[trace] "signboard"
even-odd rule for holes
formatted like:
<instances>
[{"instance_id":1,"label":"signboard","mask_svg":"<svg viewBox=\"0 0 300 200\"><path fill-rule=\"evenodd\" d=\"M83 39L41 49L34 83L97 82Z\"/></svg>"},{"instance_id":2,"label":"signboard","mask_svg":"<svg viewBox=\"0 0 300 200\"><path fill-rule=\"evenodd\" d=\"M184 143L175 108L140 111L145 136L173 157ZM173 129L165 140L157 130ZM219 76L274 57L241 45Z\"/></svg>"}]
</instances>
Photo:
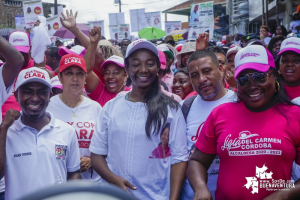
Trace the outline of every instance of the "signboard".
<instances>
[{"instance_id":1,"label":"signboard","mask_svg":"<svg viewBox=\"0 0 300 200\"><path fill-rule=\"evenodd\" d=\"M32 28L34 27L34 23L38 20L38 16L44 16L43 11L42 2L41 0L38 0L34 1L24 1L23 4L23 9L25 20L26 29L27 28Z\"/></svg>"},{"instance_id":2,"label":"signboard","mask_svg":"<svg viewBox=\"0 0 300 200\"><path fill-rule=\"evenodd\" d=\"M49 18L47 18L46 22L47 20L47 28L48 34L50 37L54 35L57 30L61 27L62 27L59 16L57 15L54 16Z\"/></svg>"},{"instance_id":3,"label":"signboard","mask_svg":"<svg viewBox=\"0 0 300 200\"><path fill-rule=\"evenodd\" d=\"M210 40L213 36L214 26L214 20L213 5L213 1L208 2L196 4L191 6L191 13L190 24L190 28L199 28L201 31L210 33Z\"/></svg>"},{"instance_id":4,"label":"signboard","mask_svg":"<svg viewBox=\"0 0 300 200\"><path fill-rule=\"evenodd\" d=\"M124 13L109 13L109 25L114 25L125 24L125 20Z\"/></svg>"},{"instance_id":5,"label":"signboard","mask_svg":"<svg viewBox=\"0 0 300 200\"><path fill-rule=\"evenodd\" d=\"M156 27L162 29L161 22L161 16L160 12L148 12L150 13L145 13L145 17L146 25L144 26L149 27Z\"/></svg>"},{"instance_id":6,"label":"signboard","mask_svg":"<svg viewBox=\"0 0 300 200\"><path fill-rule=\"evenodd\" d=\"M15 22L16 30L21 31L25 31L26 27L24 15L16 15L15 18Z\"/></svg>"},{"instance_id":7,"label":"signboard","mask_svg":"<svg viewBox=\"0 0 300 200\"><path fill-rule=\"evenodd\" d=\"M118 25L118 41L120 42L124 39L131 39L129 28L129 24L122 24Z\"/></svg>"},{"instance_id":8,"label":"signboard","mask_svg":"<svg viewBox=\"0 0 300 200\"><path fill-rule=\"evenodd\" d=\"M196 40L198 38L199 34L203 32L203 30L199 28L190 28L189 31L188 36L188 40Z\"/></svg>"},{"instance_id":9,"label":"signboard","mask_svg":"<svg viewBox=\"0 0 300 200\"><path fill-rule=\"evenodd\" d=\"M167 36L168 34L169 33L173 31L180 30L181 30L181 21L165 21L165 31Z\"/></svg>"},{"instance_id":10,"label":"signboard","mask_svg":"<svg viewBox=\"0 0 300 200\"><path fill-rule=\"evenodd\" d=\"M131 31L133 32L137 32L144 28L145 26L146 28L145 13L145 9L132 9L134 10L130 10L130 17Z\"/></svg>"},{"instance_id":11,"label":"signboard","mask_svg":"<svg viewBox=\"0 0 300 200\"><path fill-rule=\"evenodd\" d=\"M97 21L88 21L88 23L91 29L95 26L101 27L101 34L103 37L105 32L104 31L104 20L99 20Z\"/></svg>"},{"instance_id":12,"label":"signboard","mask_svg":"<svg viewBox=\"0 0 300 200\"><path fill-rule=\"evenodd\" d=\"M109 28L110 34L110 38L113 40L118 40L118 25L110 25Z\"/></svg>"}]
</instances>

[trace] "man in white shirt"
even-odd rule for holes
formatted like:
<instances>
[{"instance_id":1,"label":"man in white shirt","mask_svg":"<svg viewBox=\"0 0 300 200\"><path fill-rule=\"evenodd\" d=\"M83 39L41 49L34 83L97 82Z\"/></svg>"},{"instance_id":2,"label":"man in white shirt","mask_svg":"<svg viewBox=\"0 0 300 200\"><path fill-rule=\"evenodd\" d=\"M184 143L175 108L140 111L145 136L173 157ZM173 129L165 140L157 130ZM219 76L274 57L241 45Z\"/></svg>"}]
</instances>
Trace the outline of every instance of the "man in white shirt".
<instances>
[{"instance_id":1,"label":"man in white shirt","mask_svg":"<svg viewBox=\"0 0 300 200\"><path fill-rule=\"evenodd\" d=\"M7 99L11 93L11 92L15 78L17 77L18 73L23 65L24 61L24 59L22 55L12 46L3 38L0 35L0 56L4 58L6 62L0 68L0 113L2 113L2 106ZM0 200L4 199L5 191L5 187L4 178L0 180ZM0 117L0 125L2 122L2 117Z\"/></svg>"},{"instance_id":2,"label":"man in white shirt","mask_svg":"<svg viewBox=\"0 0 300 200\"><path fill-rule=\"evenodd\" d=\"M191 13L191 18L190 22L192 23L196 23L199 22L199 16L197 12L199 7L200 6L196 4L194 7L194 9Z\"/></svg>"},{"instance_id":3,"label":"man in white shirt","mask_svg":"<svg viewBox=\"0 0 300 200\"><path fill-rule=\"evenodd\" d=\"M189 58L188 63L188 68L189 74L193 87L198 94L199 95L190 97L181 103L183 108L183 112L186 119L186 130L189 154L193 153L195 146L194 144L197 140L201 130L208 116L214 108L221 104L229 102L236 101L236 95L233 91L225 89L223 82L224 76L224 65L218 61L218 58L213 51L207 49L194 52ZM208 181L207 186L214 197L214 191L215 193L219 169L219 158L216 157L207 172L208 174ZM181 195L181 200L192 200L194 197L194 192L186 178Z\"/></svg>"},{"instance_id":4,"label":"man in white shirt","mask_svg":"<svg viewBox=\"0 0 300 200\"><path fill-rule=\"evenodd\" d=\"M80 167L80 160L78 142L74 128L67 124L53 117L51 113L46 111L50 98L51 84L49 76L46 71L35 67L20 71L15 86L15 90L14 94L22 109L21 113L14 110L8 110L0 127L0 179L5 175L5 184L6 188L5 197L6 200L17 199L42 188L47 187L59 182L63 182L70 179L81 179L79 171Z\"/></svg>"}]
</instances>

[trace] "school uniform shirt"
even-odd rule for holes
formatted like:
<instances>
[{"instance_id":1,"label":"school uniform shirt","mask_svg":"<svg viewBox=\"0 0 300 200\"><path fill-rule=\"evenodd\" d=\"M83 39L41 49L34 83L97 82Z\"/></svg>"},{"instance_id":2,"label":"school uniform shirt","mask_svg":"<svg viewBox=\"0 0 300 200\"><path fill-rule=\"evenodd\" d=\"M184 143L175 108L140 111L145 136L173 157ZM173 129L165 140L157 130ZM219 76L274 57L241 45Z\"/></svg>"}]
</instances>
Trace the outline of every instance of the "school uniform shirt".
<instances>
[{"instance_id":1,"label":"school uniform shirt","mask_svg":"<svg viewBox=\"0 0 300 200\"><path fill-rule=\"evenodd\" d=\"M97 119L103 108L96 102L88 98L83 96L83 101L75 108L71 108L64 104L58 95L51 97L47 110L51 112L56 118L69 124L75 129L78 141L80 152L80 157L90 157L90 153L89 148L91 139L94 133L95 125ZM82 179L91 179L96 182L101 182L101 177L91 168L87 171L81 173ZM72 115L74 111L75 117Z\"/></svg>"},{"instance_id":2,"label":"school uniform shirt","mask_svg":"<svg viewBox=\"0 0 300 200\"><path fill-rule=\"evenodd\" d=\"M236 95L232 90L228 90L225 96L215 101L206 101L202 100L198 94L193 102L190 109L187 119L186 131L188 151L190 156L196 147L194 145L198 138L201 130L206 121L207 118L213 109L221 104L230 102L237 101ZM207 172L208 174L208 180L207 184L208 188L212 195L214 199L216 189L219 170L219 162L220 162L218 157L216 157ZM181 198L183 200L192 200L194 197L194 192L186 178L182 191ZM181 104L182 105L184 101L182 101Z\"/></svg>"},{"instance_id":3,"label":"school uniform shirt","mask_svg":"<svg viewBox=\"0 0 300 200\"><path fill-rule=\"evenodd\" d=\"M99 103L102 107L110 100L116 97L117 95L117 93L112 93L107 90L104 83L100 79L99 83L95 90L91 93L87 95L93 100ZM125 91L129 91L131 89L127 87L126 86Z\"/></svg>"},{"instance_id":4,"label":"school uniform shirt","mask_svg":"<svg viewBox=\"0 0 300 200\"><path fill-rule=\"evenodd\" d=\"M300 139L299 135L300 129L300 107L289 105L277 105L263 112L252 112L248 110L243 102L222 104L213 110L207 119L205 124L195 145L201 151L207 154L218 154L220 161L220 167L216 193L216 200L230 199L235 200L241 199L245 200L262 199L273 193L275 189L290 188L293 162L300 165Z\"/></svg>"},{"instance_id":5,"label":"school uniform shirt","mask_svg":"<svg viewBox=\"0 0 300 200\"><path fill-rule=\"evenodd\" d=\"M3 72L3 67L0 67L0 113L2 113L2 109L1 111L2 106L7 99L11 93L13 87L13 83L11 86L7 87L6 88L3 78L2 70ZM5 190L5 186L4 179L3 177L0 181L0 193L4 192ZM2 117L0 117L0 125L2 122Z\"/></svg>"},{"instance_id":6,"label":"school uniform shirt","mask_svg":"<svg viewBox=\"0 0 300 200\"><path fill-rule=\"evenodd\" d=\"M50 186L55 184L56 177L60 177L63 182L66 182L67 178L67 172L74 172L80 170L80 159L78 143L74 128L67 124L55 118L50 112L45 112L51 121L38 132L36 129L24 125L21 120L22 116L17 120L13 124L8 130L6 144L6 165L5 184L6 188L5 195L5 200L13 200L18 199L28 194Z\"/></svg>"},{"instance_id":7,"label":"school uniform shirt","mask_svg":"<svg viewBox=\"0 0 300 200\"><path fill-rule=\"evenodd\" d=\"M99 155L107 155L106 160L109 168L114 174L127 180L135 186L137 190L128 190L139 199L151 199L155 200L162 199L169 199L170 191L170 179L171 165L188 160L187 151L187 143L185 135L186 124L180 108L176 109L172 109L168 107L168 115L166 123L170 123L169 139L168 144L169 149L166 150L164 158L158 158L153 155L154 150L160 147L161 141L161 130L159 130L158 135L151 134L151 140L146 136L145 127L147 116L147 111L146 104L141 102L132 102L127 100L127 95L118 97L110 101L103 107L103 111L100 116L96 125L96 129L91 142L90 151Z\"/></svg>"}]
</instances>

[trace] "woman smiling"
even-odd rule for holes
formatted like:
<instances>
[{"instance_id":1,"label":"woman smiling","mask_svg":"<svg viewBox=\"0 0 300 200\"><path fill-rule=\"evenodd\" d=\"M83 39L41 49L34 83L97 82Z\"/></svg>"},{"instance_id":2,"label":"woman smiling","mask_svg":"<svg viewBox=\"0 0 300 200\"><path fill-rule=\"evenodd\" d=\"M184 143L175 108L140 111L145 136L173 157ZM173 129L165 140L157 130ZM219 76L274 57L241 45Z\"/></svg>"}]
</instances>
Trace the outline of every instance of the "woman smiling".
<instances>
[{"instance_id":1,"label":"woman smiling","mask_svg":"<svg viewBox=\"0 0 300 200\"><path fill-rule=\"evenodd\" d=\"M299 107L290 102L285 92L280 77L276 71L273 56L268 50L261 46L252 45L244 48L238 52L235 58L235 75L240 102L223 104L213 110L206 121L198 139L195 145L197 147L190 160L187 174L189 181L194 189L195 195L195 199L212 199L206 185L207 171L217 153L220 159L220 166L216 194L216 200L225 199L237 200L241 199L245 200L260 199L268 200L281 199L299 199L300 195L299 193L300 180L290 187L289 183L291 179L293 162L300 164L300 124ZM287 184L277 184L280 180Z\"/></svg>"}]
</instances>

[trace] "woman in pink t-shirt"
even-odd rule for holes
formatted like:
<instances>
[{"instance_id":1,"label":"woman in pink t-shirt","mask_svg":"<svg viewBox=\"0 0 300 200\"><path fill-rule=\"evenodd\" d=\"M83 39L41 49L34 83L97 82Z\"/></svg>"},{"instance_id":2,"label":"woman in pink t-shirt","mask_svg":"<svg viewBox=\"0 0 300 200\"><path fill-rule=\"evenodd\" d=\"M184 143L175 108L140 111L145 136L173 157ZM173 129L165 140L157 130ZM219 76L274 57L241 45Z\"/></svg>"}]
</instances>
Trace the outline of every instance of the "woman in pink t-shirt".
<instances>
[{"instance_id":1,"label":"woman in pink t-shirt","mask_svg":"<svg viewBox=\"0 0 300 200\"><path fill-rule=\"evenodd\" d=\"M124 59L118 56L114 55L110 57L104 62L102 63L101 68L104 69L104 84L101 80L95 73L92 69L94 65L95 59L95 53L98 44L101 38L101 34L100 27L94 27L90 32L90 41L89 46L86 53L84 57L86 63L87 69L87 77L86 81L85 88L88 93L88 95L91 99L96 101L102 106L104 106L106 102L116 97L119 92L127 90L131 90L126 87L127 76L124 67Z\"/></svg>"},{"instance_id":2,"label":"woman in pink t-shirt","mask_svg":"<svg viewBox=\"0 0 300 200\"><path fill-rule=\"evenodd\" d=\"M278 53L279 59L279 72L282 76L284 84L284 86L290 99L292 100L298 97L300 97L300 38L292 37L283 41L281 44L280 52Z\"/></svg>"},{"instance_id":3,"label":"woman in pink t-shirt","mask_svg":"<svg viewBox=\"0 0 300 200\"><path fill-rule=\"evenodd\" d=\"M240 50L235 57L235 78L237 81L238 96L240 101L233 103L222 104L214 109L207 119L195 145L197 147L189 162L187 174L190 183L195 193L194 199L213 199L206 186L207 175L207 171L217 153L220 159L219 177L217 183L217 189L215 194L216 200L239 200L266 199L264 200L285 199L300 199L300 180L295 183L291 180L293 161L300 165L300 108L292 103L291 103L286 94L276 68L272 54L262 46L253 45Z\"/></svg>"}]
</instances>

